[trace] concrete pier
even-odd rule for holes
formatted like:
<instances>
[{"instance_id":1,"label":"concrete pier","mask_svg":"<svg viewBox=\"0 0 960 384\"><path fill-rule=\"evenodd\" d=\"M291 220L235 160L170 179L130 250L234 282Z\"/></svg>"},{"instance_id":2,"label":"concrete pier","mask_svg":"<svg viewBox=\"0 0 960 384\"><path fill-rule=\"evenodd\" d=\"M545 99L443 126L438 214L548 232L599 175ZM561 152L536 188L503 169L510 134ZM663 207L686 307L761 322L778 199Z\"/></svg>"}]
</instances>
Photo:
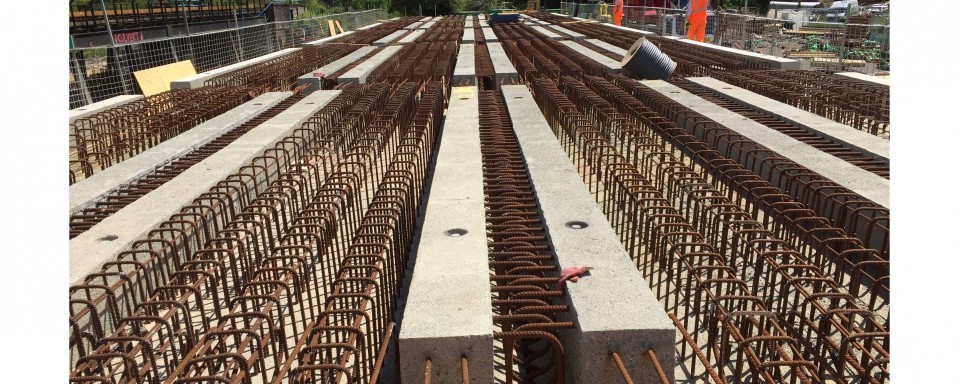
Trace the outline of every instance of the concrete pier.
<instances>
[{"instance_id":1,"label":"concrete pier","mask_svg":"<svg viewBox=\"0 0 960 384\"><path fill-rule=\"evenodd\" d=\"M202 87L206 81L214 77L231 72L238 69L257 64L295 52L302 48L288 48L277 52L272 53L238 63L200 73L176 80L171 82L171 89L192 89Z\"/></svg>"},{"instance_id":2,"label":"concrete pier","mask_svg":"<svg viewBox=\"0 0 960 384\"><path fill-rule=\"evenodd\" d=\"M685 79L690 82L701 86L742 105L777 116L814 134L831 139L854 149L861 151L866 155L889 164L889 140L871 134L807 111L789 105L756 93L726 83L712 78L704 77L695 77Z\"/></svg>"},{"instance_id":3,"label":"concrete pier","mask_svg":"<svg viewBox=\"0 0 960 384\"><path fill-rule=\"evenodd\" d=\"M379 52L365 61L359 64L339 77L337 80L339 84L352 83L365 83L368 76L379 66L388 59L397 53L402 47L400 46L390 46L384 48Z\"/></svg>"},{"instance_id":4,"label":"concrete pier","mask_svg":"<svg viewBox=\"0 0 960 384\"><path fill-rule=\"evenodd\" d=\"M254 157L261 156L264 150L271 148L337 96L341 91L320 91L312 94L278 115L248 132L232 143L126 207L70 241L70 285L79 284L88 274L98 271L103 263L114 260L119 252L130 249L132 243L143 238L160 223L165 220L232 173L249 163ZM254 182L262 183L265 179Z\"/></svg>"},{"instance_id":5,"label":"concrete pier","mask_svg":"<svg viewBox=\"0 0 960 384\"><path fill-rule=\"evenodd\" d=\"M452 81L452 86L471 86L476 85L475 56L475 46L472 44L464 44L460 45Z\"/></svg>"},{"instance_id":6,"label":"concrete pier","mask_svg":"<svg viewBox=\"0 0 960 384\"><path fill-rule=\"evenodd\" d=\"M358 60L362 57L379 48L372 46L365 46L335 61L317 69L298 78L296 85L299 86L306 83L311 84L303 92L305 95L322 89L322 82L323 78L330 75L352 63Z\"/></svg>"},{"instance_id":7,"label":"concrete pier","mask_svg":"<svg viewBox=\"0 0 960 384\"><path fill-rule=\"evenodd\" d=\"M660 80L649 80L639 82L696 112L778 154L821 175L885 208L889 208L889 199L890 181L839 158L824 152L736 113L711 103L676 86ZM692 122L689 127L683 127L696 136L697 128ZM767 180L775 184L777 180ZM717 149L723 151L724 147Z\"/></svg>"},{"instance_id":8,"label":"concrete pier","mask_svg":"<svg viewBox=\"0 0 960 384\"><path fill-rule=\"evenodd\" d=\"M496 78L495 80L498 88L502 84L514 84L519 82L519 78L516 69L510 61L501 44L499 43L488 43L486 45L488 49L494 68Z\"/></svg>"},{"instance_id":9,"label":"concrete pier","mask_svg":"<svg viewBox=\"0 0 960 384\"><path fill-rule=\"evenodd\" d=\"M601 54L577 42L566 40L560 43L593 60L607 68L610 72L617 73L622 72L622 66L619 62Z\"/></svg>"},{"instance_id":10,"label":"concrete pier","mask_svg":"<svg viewBox=\"0 0 960 384\"><path fill-rule=\"evenodd\" d=\"M172 161L206 144L228 131L248 121L257 115L276 105L291 95L291 92L269 92L228 111L130 158L69 186L70 214L73 214L95 203L114 190L130 183Z\"/></svg>"},{"instance_id":11,"label":"concrete pier","mask_svg":"<svg viewBox=\"0 0 960 384\"><path fill-rule=\"evenodd\" d=\"M424 382L424 360L431 358L434 383L452 383L461 381L460 356L467 356L471 383L493 383L493 358L494 350L492 308L480 144L477 87L453 87L439 148L414 268L399 335L400 367L403 384Z\"/></svg>"},{"instance_id":12,"label":"concrete pier","mask_svg":"<svg viewBox=\"0 0 960 384\"><path fill-rule=\"evenodd\" d=\"M576 283L566 283L569 296L570 312L560 316L560 321L573 321L576 328L559 331L565 350L565 363L570 383L622 383L623 379L610 355L610 351L617 351L633 379L641 383L659 382L645 352L652 347L663 367L673 367L676 363L674 342L676 330L621 243L547 123L526 86L502 86L503 95L529 171L549 237L561 267L590 266L594 269ZM666 369L668 378L673 381L673 369Z\"/></svg>"}]
</instances>

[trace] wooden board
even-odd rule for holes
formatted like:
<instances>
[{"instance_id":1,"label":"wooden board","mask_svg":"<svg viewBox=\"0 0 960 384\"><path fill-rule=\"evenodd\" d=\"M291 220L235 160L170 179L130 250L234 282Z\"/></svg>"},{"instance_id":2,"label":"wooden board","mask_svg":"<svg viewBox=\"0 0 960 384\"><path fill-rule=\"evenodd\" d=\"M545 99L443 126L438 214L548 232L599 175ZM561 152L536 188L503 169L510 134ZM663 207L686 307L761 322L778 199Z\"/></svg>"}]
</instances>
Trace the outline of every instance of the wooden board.
<instances>
[{"instance_id":1,"label":"wooden board","mask_svg":"<svg viewBox=\"0 0 960 384\"><path fill-rule=\"evenodd\" d=\"M335 27L334 22L333 20L327 20L329 29L330 29L330 36L335 36L338 34Z\"/></svg>"},{"instance_id":2,"label":"wooden board","mask_svg":"<svg viewBox=\"0 0 960 384\"><path fill-rule=\"evenodd\" d=\"M179 79L198 74L190 60L183 61L134 72L134 76L145 96L149 96L167 91L169 91L171 82Z\"/></svg>"},{"instance_id":3,"label":"wooden board","mask_svg":"<svg viewBox=\"0 0 960 384\"><path fill-rule=\"evenodd\" d=\"M340 24L338 20L336 20L335 23L341 34L344 33L344 30Z\"/></svg>"}]
</instances>

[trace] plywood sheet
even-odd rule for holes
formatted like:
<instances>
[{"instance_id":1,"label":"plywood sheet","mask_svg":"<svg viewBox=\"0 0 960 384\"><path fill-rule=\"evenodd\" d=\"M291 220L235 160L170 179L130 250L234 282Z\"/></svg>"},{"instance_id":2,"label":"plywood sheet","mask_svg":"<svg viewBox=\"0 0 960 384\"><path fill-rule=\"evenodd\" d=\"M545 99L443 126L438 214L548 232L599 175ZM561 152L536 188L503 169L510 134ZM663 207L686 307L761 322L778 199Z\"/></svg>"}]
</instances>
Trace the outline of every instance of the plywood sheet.
<instances>
[{"instance_id":1,"label":"plywood sheet","mask_svg":"<svg viewBox=\"0 0 960 384\"><path fill-rule=\"evenodd\" d=\"M170 90L171 81L177 80L189 76L196 75L197 73L191 61L187 60L135 72L134 76L145 96L149 96Z\"/></svg>"}]
</instances>

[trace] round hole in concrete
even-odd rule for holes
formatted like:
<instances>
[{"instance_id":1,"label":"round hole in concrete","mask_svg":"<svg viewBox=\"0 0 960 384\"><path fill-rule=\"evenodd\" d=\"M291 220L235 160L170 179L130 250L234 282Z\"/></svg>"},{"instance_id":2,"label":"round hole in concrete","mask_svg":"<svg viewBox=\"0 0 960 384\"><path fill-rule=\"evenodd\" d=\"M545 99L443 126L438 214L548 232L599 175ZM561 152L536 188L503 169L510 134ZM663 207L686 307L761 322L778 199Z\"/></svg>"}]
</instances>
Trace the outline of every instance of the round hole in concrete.
<instances>
[{"instance_id":1,"label":"round hole in concrete","mask_svg":"<svg viewBox=\"0 0 960 384\"><path fill-rule=\"evenodd\" d=\"M733 89L730 87L724 87L721 89Z\"/></svg>"},{"instance_id":2,"label":"round hole in concrete","mask_svg":"<svg viewBox=\"0 0 960 384\"><path fill-rule=\"evenodd\" d=\"M456 228L445 231L445 234L450 237L460 237L465 235L469 232L467 230L458 228Z\"/></svg>"},{"instance_id":3,"label":"round hole in concrete","mask_svg":"<svg viewBox=\"0 0 960 384\"><path fill-rule=\"evenodd\" d=\"M261 103L255 103L253 105L259 106L264 104Z\"/></svg>"},{"instance_id":4,"label":"round hole in concrete","mask_svg":"<svg viewBox=\"0 0 960 384\"><path fill-rule=\"evenodd\" d=\"M589 226L588 225L587 223L582 221L572 221L567 223L566 222L566 226L572 229L583 229Z\"/></svg>"},{"instance_id":5,"label":"round hole in concrete","mask_svg":"<svg viewBox=\"0 0 960 384\"><path fill-rule=\"evenodd\" d=\"M675 93L679 93L679 91L671 91L670 93L677 94Z\"/></svg>"},{"instance_id":6,"label":"round hole in concrete","mask_svg":"<svg viewBox=\"0 0 960 384\"><path fill-rule=\"evenodd\" d=\"M514 99L521 99L524 97L520 96L515 96Z\"/></svg>"},{"instance_id":7,"label":"round hole in concrete","mask_svg":"<svg viewBox=\"0 0 960 384\"><path fill-rule=\"evenodd\" d=\"M316 103L312 102L308 102L304 104L308 105L313 105Z\"/></svg>"},{"instance_id":8,"label":"round hole in concrete","mask_svg":"<svg viewBox=\"0 0 960 384\"><path fill-rule=\"evenodd\" d=\"M118 236L114 235L106 235L108 236L104 236L98 239L100 241L112 241L118 239Z\"/></svg>"},{"instance_id":9,"label":"round hole in concrete","mask_svg":"<svg viewBox=\"0 0 960 384\"><path fill-rule=\"evenodd\" d=\"M468 97L461 97L458 99L463 100L467 100L470 98Z\"/></svg>"}]
</instances>

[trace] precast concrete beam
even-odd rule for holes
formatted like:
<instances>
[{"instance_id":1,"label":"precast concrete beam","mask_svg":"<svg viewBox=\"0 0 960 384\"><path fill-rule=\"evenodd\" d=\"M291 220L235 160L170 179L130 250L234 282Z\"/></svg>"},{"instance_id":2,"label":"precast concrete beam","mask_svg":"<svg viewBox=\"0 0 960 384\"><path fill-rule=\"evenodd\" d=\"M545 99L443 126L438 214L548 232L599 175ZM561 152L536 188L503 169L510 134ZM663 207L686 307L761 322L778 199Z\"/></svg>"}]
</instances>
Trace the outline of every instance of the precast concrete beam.
<instances>
[{"instance_id":1,"label":"precast concrete beam","mask_svg":"<svg viewBox=\"0 0 960 384\"><path fill-rule=\"evenodd\" d=\"M489 43L494 42L498 42L499 40L495 33L491 27L482 27L481 30L482 32L486 42Z\"/></svg>"},{"instance_id":2,"label":"precast concrete beam","mask_svg":"<svg viewBox=\"0 0 960 384\"><path fill-rule=\"evenodd\" d=\"M419 22L427 22L432 20L434 18L432 17L425 17L421 19L420 18Z\"/></svg>"},{"instance_id":3,"label":"precast concrete beam","mask_svg":"<svg viewBox=\"0 0 960 384\"><path fill-rule=\"evenodd\" d=\"M168 219L183 207L192 203L194 199L243 166L248 165L253 158L264 154L264 150L272 148L278 141L288 136L341 92L337 90L315 92L281 113L248 132L230 144L94 226L87 231L70 240L70 285L79 284L88 274L99 271L104 262L115 260L119 252L130 249L132 243L143 238L161 222ZM266 183L268 179L274 179L276 175L263 174L256 180L251 180L250 188ZM276 173L276 169L282 169L287 165L279 163L276 168L270 168L270 172ZM189 242L194 234L188 234L184 242Z\"/></svg>"},{"instance_id":4,"label":"precast concrete beam","mask_svg":"<svg viewBox=\"0 0 960 384\"><path fill-rule=\"evenodd\" d=\"M206 81L214 77L224 74L249 66L257 64L295 52L302 48L288 48L279 51L234 64L207 71L179 79L171 82L171 89L195 89L203 86Z\"/></svg>"},{"instance_id":5,"label":"precast concrete beam","mask_svg":"<svg viewBox=\"0 0 960 384\"><path fill-rule=\"evenodd\" d=\"M461 44L459 48L455 69L452 79L453 86L472 86L476 85L475 54L475 46L472 44Z\"/></svg>"},{"instance_id":6,"label":"precast concrete beam","mask_svg":"<svg viewBox=\"0 0 960 384\"><path fill-rule=\"evenodd\" d=\"M268 92L186 131L147 150L78 182L69 186L70 213L71 215L95 203L111 192L132 182L174 160L213 140L228 131L248 121L257 115L276 105L291 95L291 92Z\"/></svg>"},{"instance_id":7,"label":"precast concrete beam","mask_svg":"<svg viewBox=\"0 0 960 384\"><path fill-rule=\"evenodd\" d=\"M560 43L589 58L607 68L611 73L618 73L622 72L622 67L619 61L614 60L577 42L568 40L562 41Z\"/></svg>"},{"instance_id":8,"label":"precast concrete beam","mask_svg":"<svg viewBox=\"0 0 960 384\"><path fill-rule=\"evenodd\" d=\"M488 42L486 45L492 62L494 67L496 87L498 87L502 84L512 83L515 84L519 82L519 78L516 69L510 61L501 44Z\"/></svg>"},{"instance_id":9,"label":"precast concrete beam","mask_svg":"<svg viewBox=\"0 0 960 384\"><path fill-rule=\"evenodd\" d=\"M373 45L387 45L391 43L400 38L404 35L410 30L402 29L394 32L384 37L373 42Z\"/></svg>"},{"instance_id":10,"label":"precast concrete beam","mask_svg":"<svg viewBox=\"0 0 960 384\"><path fill-rule=\"evenodd\" d=\"M890 81L888 78L884 78L876 76L869 75L857 72L840 72L834 74L837 75L842 76L876 85L890 86Z\"/></svg>"},{"instance_id":11,"label":"precast concrete beam","mask_svg":"<svg viewBox=\"0 0 960 384\"><path fill-rule=\"evenodd\" d=\"M559 40L565 39L564 37L553 31L543 26L531 26L531 28L541 34L550 39Z\"/></svg>"},{"instance_id":12,"label":"precast concrete beam","mask_svg":"<svg viewBox=\"0 0 960 384\"><path fill-rule=\"evenodd\" d=\"M865 155L884 162L889 166L889 140L871 134L807 111L792 106L736 86L708 77L693 77L686 80L740 104L781 118L806 130L811 133L842 143L851 148L861 151Z\"/></svg>"},{"instance_id":13,"label":"precast concrete beam","mask_svg":"<svg viewBox=\"0 0 960 384\"><path fill-rule=\"evenodd\" d=\"M112 108L120 106L143 98L143 95L120 95L81 107L69 110L69 124L73 124L77 120L106 110Z\"/></svg>"},{"instance_id":14,"label":"precast concrete beam","mask_svg":"<svg viewBox=\"0 0 960 384\"><path fill-rule=\"evenodd\" d=\"M691 40L679 37L668 36L664 38L672 39L687 44L701 48L735 54L754 59L759 59L769 63L771 69L801 70L801 62L797 60L778 57L744 50Z\"/></svg>"},{"instance_id":15,"label":"precast concrete beam","mask_svg":"<svg viewBox=\"0 0 960 384\"><path fill-rule=\"evenodd\" d=\"M464 28L461 39L461 44L471 44L475 43L475 33L473 28L469 28Z\"/></svg>"},{"instance_id":16,"label":"precast concrete beam","mask_svg":"<svg viewBox=\"0 0 960 384\"><path fill-rule=\"evenodd\" d=\"M549 25L547 28L551 29L565 35L569 36L570 39L575 40L581 40L586 38L586 35L567 29L557 25Z\"/></svg>"},{"instance_id":17,"label":"precast concrete beam","mask_svg":"<svg viewBox=\"0 0 960 384\"><path fill-rule=\"evenodd\" d=\"M368 76L380 65L398 52L403 46L389 46L382 49L382 50L365 61L359 64L342 75L337 78L338 84L353 83L365 83Z\"/></svg>"},{"instance_id":18,"label":"precast concrete beam","mask_svg":"<svg viewBox=\"0 0 960 384\"><path fill-rule=\"evenodd\" d=\"M356 28L357 31L361 31L369 29L371 29L384 23L381 22L379 22L366 26L358 28Z\"/></svg>"},{"instance_id":19,"label":"precast concrete beam","mask_svg":"<svg viewBox=\"0 0 960 384\"><path fill-rule=\"evenodd\" d=\"M373 51L380 48L372 46L364 46L339 59L302 76L298 78L296 85L300 86L304 84L309 84L307 88L302 91L305 95L322 89L323 85L323 79L327 76L351 64Z\"/></svg>"},{"instance_id":20,"label":"precast concrete beam","mask_svg":"<svg viewBox=\"0 0 960 384\"><path fill-rule=\"evenodd\" d=\"M397 42L399 44L407 44L415 42L419 38L427 31L423 29L418 29L412 31Z\"/></svg>"},{"instance_id":21,"label":"precast concrete beam","mask_svg":"<svg viewBox=\"0 0 960 384\"><path fill-rule=\"evenodd\" d=\"M613 45L598 39L586 39L585 41L598 47L621 57L626 56L628 50Z\"/></svg>"},{"instance_id":22,"label":"precast concrete beam","mask_svg":"<svg viewBox=\"0 0 960 384\"><path fill-rule=\"evenodd\" d=\"M317 46L322 45L326 43L333 42L341 38L354 33L358 31L373 27L378 24L374 24L366 27L359 28L355 31L348 31L336 35L323 38L309 42L303 44L308 45Z\"/></svg>"},{"instance_id":23,"label":"precast concrete beam","mask_svg":"<svg viewBox=\"0 0 960 384\"><path fill-rule=\"evenodd\" d=\"M423 23L418 29L424 29L424 30L432 28L439 20L439 18Z\"/></svg>"},{"instance_id":24,"label":"precast concrete beam","mask_svg":"<svg viewBox=\"0 0 960 384\"><path fill-rule=\"evenodd\" d=\"M415 22L409 25L404 27L403 30L414 30L420 28L426 22L422 22L418 21L419 22Z\"/></svg>"},{"instance_id":25,"label":"precast concrete beam","mask_svg":"<svg viewBox=\"0 0 960 384\"><path fill-rule=\"evenodd\" d=\"M714 104L662 80L647 80L639 82L680 104L780 155L816 173L821 175L885 208L889 208L889 195L890 181L882 177L761 124L741 115ZM695 136L700 137L702 127L691 121L685 127L682 120L675 123ZM759 175L768 175L773 178L768 165L757 161L753 170ZM777 185L779 180L767 179L772 184ZM725 151L725 144L716 150Z\"/></svg>"},{"instance_id":26,"label":"precast concrete beam","mask_svg":"<svg viewBox=\"0 0 960 384\"><path fill-rule=\"evenodd\" d=\"M399 340L400 371L403 384L424 382L424 360L431 358L433 382L452 383L461 381L460 357L467 356L471 383L493 383L493 359L494 349L492 307L483 184L482 159L480 148L477 87L453 87L432 180L412 277L400 329Z\"/></svg>"},{"instance_id":27,"label":"precast concrete beam","mask_svg":"<svg viewBox=\"0 0 960 384\"><path fill-rule=\"evenodd\" d=\"M610 353L614 351L619 354L632 378L639 383L660 382L645 352L652 347L672 383L676 361L674 344L676 329L637 268L558 141L525 85L502 86L502 91L517 138L527 165L549 239L561 267L589 266L594 268L576 283L567 283L570 312L560 314L560 321L573 321L576 328L559 331L564 347L565 363L570 383L622 383L623 379Z\"/></svg>"}]
</instances>

